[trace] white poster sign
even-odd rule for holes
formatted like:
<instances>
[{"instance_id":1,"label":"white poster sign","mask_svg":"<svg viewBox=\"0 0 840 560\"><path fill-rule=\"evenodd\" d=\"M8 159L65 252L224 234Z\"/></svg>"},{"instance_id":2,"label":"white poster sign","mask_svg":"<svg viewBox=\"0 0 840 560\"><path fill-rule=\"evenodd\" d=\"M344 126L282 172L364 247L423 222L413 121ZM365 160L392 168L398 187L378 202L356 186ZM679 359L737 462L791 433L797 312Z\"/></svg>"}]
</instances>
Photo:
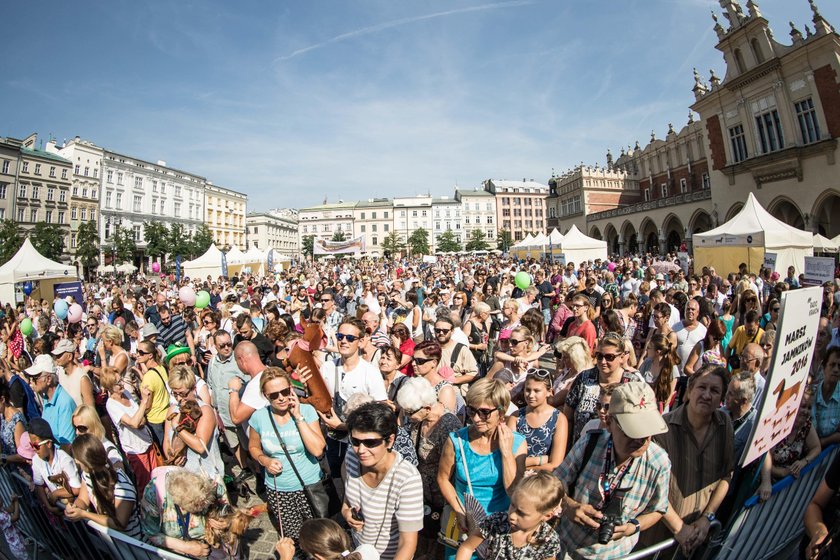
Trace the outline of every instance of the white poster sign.
<instances>
[{"instance_id":1,"label":"white poster sign","mask_svg":"<svg viewBox=\"0 0 840 560\"><path fill-rule=\"evenodd\" d=\"M425 264L426 263L434 264L438 262L438 257L434 255L423 255L422 260Z\"/></svg>"},{"instance_id":2,"label":"white poster sign","mask_svg":"<svg viewBox=\"0 0 840 560\"><path fill-rule=\"evenodd\" d=\"M772 252L765 252L764 259L763 267L770 270L772 274L775 271L776 265L777 254Z\"/></svg>"},{"instance_id":3,"label":"white poster sign","mask_svg":"<svg viewBox=\"0 0 840 560\"><path fill-rule=\"evenodd\" d=\"M774 348L776 353L766 378L766 383L761 402L757 407L758 415L739 465L746 465L763 455L788 435L792 431L810 370L819 322L823 288L813 287L783 292L780 315Z\"/></svg>"},{"instance_id":4,"label":"white poster sign","mask_svg":"<svg viewBox=\"0 0 840 560\"><path fill-rule=\"evenodd\" d=\"M313 245L313 255L327 255L350 254L359 255L365 251L365 236L358 237L344 241L331 241L319 239L314 240Z\"/></svg>"},{"instance_id":5,"label":"white poster sign","mask_svg":"<svg viewBox=\"0 0 840 560\"><path fill-rule=\"evenodd\" d=\"M564 267L566 266L566 257L565 253L561 253L557 255L554 255L554 262Z\"/></svg>"},{"instance_id":6,"label":"white poster sign","mask_svg":"<svg viewBox=\"0 0 840 560\"><path fill-rule=\"evenodd\" d=\"M810 285L819 286L827 282L833 282L834 278L835 264L834 258L830 257L811 257L805 256L805 268L804 272L806 284Z\"/></svg>"}]
</instances>

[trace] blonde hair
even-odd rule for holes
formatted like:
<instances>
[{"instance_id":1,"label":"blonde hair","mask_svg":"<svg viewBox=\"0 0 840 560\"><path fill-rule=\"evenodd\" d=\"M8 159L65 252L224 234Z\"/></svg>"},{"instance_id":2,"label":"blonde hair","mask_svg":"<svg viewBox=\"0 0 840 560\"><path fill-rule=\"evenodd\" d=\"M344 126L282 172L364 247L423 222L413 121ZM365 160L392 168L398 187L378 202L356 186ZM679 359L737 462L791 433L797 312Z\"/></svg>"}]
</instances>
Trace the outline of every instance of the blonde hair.
<instances>
[{"instance_id":1,"label":"blonde hair","mask_svg":"<svg viewBox=\"0 0 840 560\"><path fill-rule=\"evenodd\" d=\"M504 413L507 409L510 403L510 393L504 383L499 380L486 378L482 378L473 384L468 391L465 397L465 401L468 406L474 406L483 403L489 403Z\"/></svg>"},{"instance_id":2,"label":"blonde hair","mask_svg":"<svg viewBox=\"0 0 840 560\"><path fill-rule=\"evenodd\" d=\"M76 408L72 415L73 420L80 419L87 428L87 432L93 435L100 440L105 440L105 429L94 407L87 405L81 405Z\"/></svg>"},{"instance_id":3,"label":"blonde hair","mask_svg":"<svg viewBox=\"0 0 840 560\"><path fill-rule=\"evenodd\" d=\"M122 378L122 376L116 368L108 367L107 366L102 368L99 378L102 389L109 393L113 392L114 388L118 385Z\"/></svg>"},{"instance_id":4,"label":"blonde hair","mask_svg":"<svg viewBox=\"0 0 840 560\"><path fill-rule=\"evenodd\" d=\"M562 352L575 370L579 373L593 367L589 346L582 337L572 336L555 343L555 348L557 352Z\"/></svg>"},{"instance_id":5,"label":"blonde hair","mask_svg":"<svg viewBox=\"0 0 840 560\"><path fill-rule=\"evenodd\" d=\"M175 389L180 389L193 390L196 385L196 376L190 366L184 365L178 365L169 370L169 387Z\"/></svg>"},{"instance_id":6,"label":"blonde hair","mask_svg":"<svg viewBox=\"0 0 840 560\"><path fill-rule=\"evenodd\" d=\"M515 486L512 496L519 494L530 496L535 502L536 509L543 514L555 511L561 504L566 494L563 482L552 474L546 471L537 471L532 475L521 479Z\"/></svg>"},{"instance_id":7,"label":"blonde hair","mask_svg":"<svg viewBox=\"0 0 840 560\"><path fill-rule=\"evenodd\" d=\"M172 500L176 504L187 513L198 514L206 512L218 499L216 483L205 477L180 468L166 474L165 488L167 494Z\"/></svg>"},{"instance_id":8,"label":"blonde hair","mask_svg":"<svg viewBox=\"0 0 840 560\"><path fill-rule=\"evenodd\" d=\"M261 393L265 394L265 387L268 382L278 379L285 379L291 388L292 384L292 378L290 374L284 370L278 367L267 367L263 372L260 381L260 389Z\"/></svg>"},{"instance_id":9,"label":"blonde hair","mask_svg":"<svg viewBox=\"0 0 840 560\"><path fill-rule=\"evenodd\" d=\"M114 344L120 345L123 341L124 337L123 331L112 325L108 325L103 331L101 337L102 339Z\"/></svg>"}]
</instances>

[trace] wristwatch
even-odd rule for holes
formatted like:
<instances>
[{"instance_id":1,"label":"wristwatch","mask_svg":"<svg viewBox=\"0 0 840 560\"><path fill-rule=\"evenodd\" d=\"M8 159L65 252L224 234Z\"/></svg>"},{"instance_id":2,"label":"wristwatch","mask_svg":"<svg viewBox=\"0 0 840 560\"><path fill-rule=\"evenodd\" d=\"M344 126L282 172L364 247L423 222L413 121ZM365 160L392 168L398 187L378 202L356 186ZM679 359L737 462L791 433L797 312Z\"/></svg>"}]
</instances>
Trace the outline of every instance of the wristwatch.
<instances>
[{"instance_id":1,"label":"wristwatch","mask_svg":"<svg viewBox=\"0 0 840 560\"><path fill-rule=\"evenodd\" d=\"M714 512L705 512L704 515L707 520L711 523L711 522L715 521L716 517Z\"/></svg>"},{"instance_id":2,"label":"wristwatch","mask_svg":"<svg viewBox=\"0 0 840 560\"><path fill-rule=\"evenodd\" d=\"M627 522L635 526L635 530L634 534L637 534L641 532L640 523L637 518L632 518Z\"/></svg>"}]
</instances>

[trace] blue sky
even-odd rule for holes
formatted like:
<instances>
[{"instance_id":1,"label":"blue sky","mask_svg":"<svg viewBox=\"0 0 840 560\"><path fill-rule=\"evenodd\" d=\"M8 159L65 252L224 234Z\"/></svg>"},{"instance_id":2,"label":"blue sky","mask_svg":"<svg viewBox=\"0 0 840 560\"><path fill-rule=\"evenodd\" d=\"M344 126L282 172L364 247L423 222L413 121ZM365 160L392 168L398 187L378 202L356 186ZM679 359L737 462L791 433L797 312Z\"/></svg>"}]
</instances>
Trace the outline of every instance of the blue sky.
<instances>
[{"instance_id":1,"label":"blue sky","mask_svg":"<svg viewBox=\"0 0 840 560\"><path fill-rule=\"evenodd\" d=\"M115 150L190 171L249 195L249 210L307 206L329 201L424 193L451 194L454 185L471 188L487 178L534 179L545 183L553 170L561 171L582 162L603 164L608 146L617 155L621 147L649 141L651 129L661 138L672 121L678 130L686 121L692 98L692 67L725 73L708 10L720 6L713 0L678 0L344 1L77 1L69 2L17 2L6 5L0 25L4 46L0 94L0 135L22 138L32 132L61 139L79 136ZM778 40L788 44L788 20L810 25L811 13L806 0L759 0ZM834 0L816 0L825 18L840 26L840 5Z\"/></svg>"}]
</instances>

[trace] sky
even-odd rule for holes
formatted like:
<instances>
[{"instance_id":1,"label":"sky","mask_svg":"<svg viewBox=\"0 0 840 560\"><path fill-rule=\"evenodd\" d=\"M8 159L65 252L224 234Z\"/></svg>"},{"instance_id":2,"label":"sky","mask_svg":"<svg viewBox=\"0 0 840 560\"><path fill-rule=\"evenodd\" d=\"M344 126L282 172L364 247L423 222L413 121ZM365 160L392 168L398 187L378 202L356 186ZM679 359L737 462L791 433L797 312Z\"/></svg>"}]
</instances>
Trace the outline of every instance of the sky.
<instances>
[{"instance_id":1,"label":"sky","mask_svg":"<svg viewBox=\"0 0 840 560\"><path fill-rule=\"evenodd\" d=\"M249 211L312 206L323 202L421 194L452 195L454 188L479 188L483 179L532 179L541 182L582 162L603 165L608 147L616 157L622 147L649 142L651 131L664 138L670 122L678 130L687 123L695 66L706 79L711 68L722 78L725 70L709 10L722 11L714 0L435 0L181 1L75 0L71 2L13 2L4 7L0 33L4 40L0 94L0 136L69 139L77 135L105 148L204 176L215 184L247 193ZM807 0L758 0L779 42L789 44L789 19L801 29L812 20ZM816 0L824 18L840 27L840 2Z\"/></svg>"}]
</instances>

